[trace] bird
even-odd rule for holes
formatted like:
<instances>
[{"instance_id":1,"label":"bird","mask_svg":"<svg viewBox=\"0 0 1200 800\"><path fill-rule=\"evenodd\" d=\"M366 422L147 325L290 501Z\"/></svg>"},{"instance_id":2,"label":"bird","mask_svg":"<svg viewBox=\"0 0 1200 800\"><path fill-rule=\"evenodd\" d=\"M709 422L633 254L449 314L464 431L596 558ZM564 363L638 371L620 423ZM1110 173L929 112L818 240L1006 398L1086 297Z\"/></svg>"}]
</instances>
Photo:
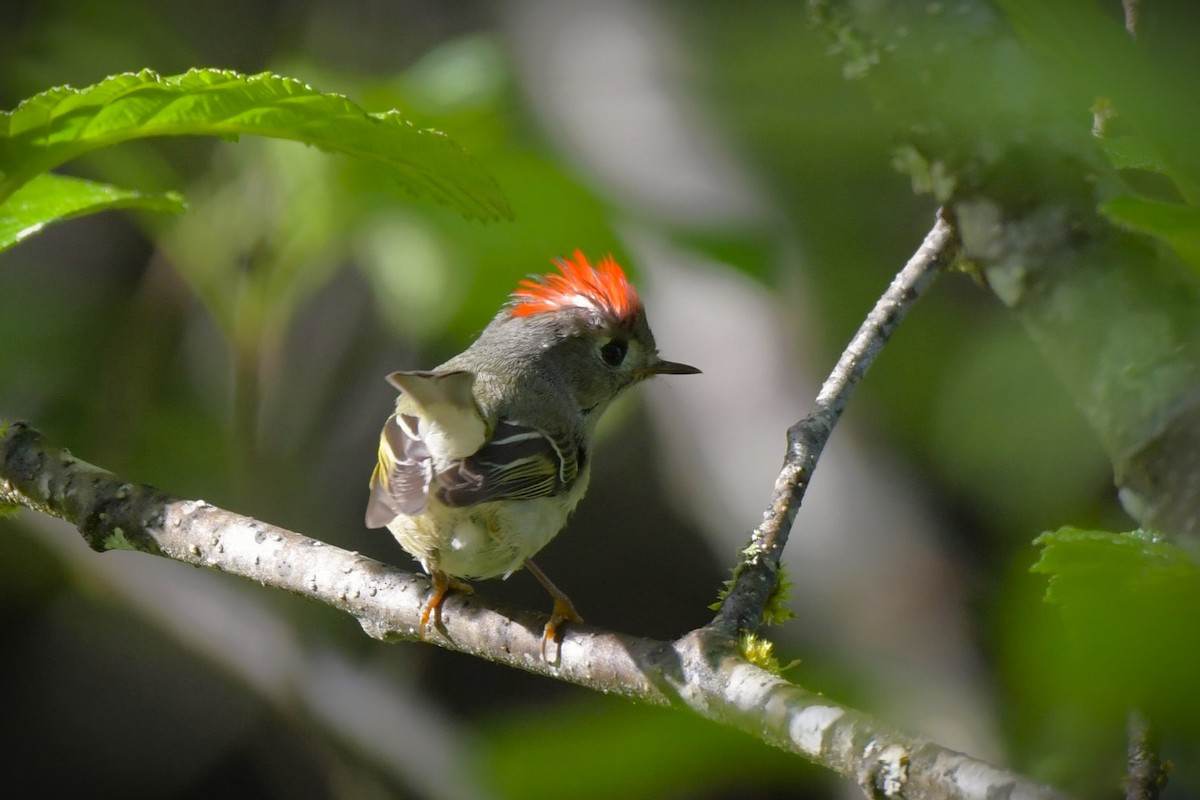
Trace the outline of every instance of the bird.
<instances>
[{"instance_id":1,"label":"bird","mask_svg":"<svg viewBox=\"0 0 1200 800\"><path fill-rule=\"evenodd\" d=\"M432 370L396 371L385 378L400 394L381 432L365 515L367 528L386 528L431 578L432 589L422 609L417 632L425 639L431 618L440 627L442 602L450 589L473 592L468 580L507 577L524 567L542 584L555 603L542 637L542 657L549 642L558 640L562 623L583 621L570 600L531 559L559 533L588 489L596 424L605 410L627 389L655 375L698 374L700 369L660 358L641 299L616 260L609 254L593 266L578 248L571 257L553 259L559 271L522 280L493 319L467 349Z\"/></svg>"}]
</instances>

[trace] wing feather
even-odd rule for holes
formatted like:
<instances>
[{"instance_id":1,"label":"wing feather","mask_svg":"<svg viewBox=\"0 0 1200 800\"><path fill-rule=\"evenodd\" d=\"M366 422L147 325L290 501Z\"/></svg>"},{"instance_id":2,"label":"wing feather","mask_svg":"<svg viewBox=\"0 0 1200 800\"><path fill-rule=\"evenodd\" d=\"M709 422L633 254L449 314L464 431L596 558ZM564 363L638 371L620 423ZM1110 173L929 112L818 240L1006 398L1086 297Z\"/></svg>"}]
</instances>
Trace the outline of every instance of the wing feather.
<instances>
[{"instance_id":1,"label":"wing feather","mask_svg":"<svg viewBox=\"0 0 1200 800\"><path fill-rule=\"evenodd\" d=\"M377 462L370 483L370 494L366 514L366 525L370 528L384 527L398 515L412 515L422 512L428 503L428 492L432 479L432 459L426 445L416 434L416 420L408 415L393 415L386 422L381 433Z\"/></svg>"},{"instance_id":2,"label":"wing feather","mask_svg":"<svg viewBox=\"0 0 1200 800\"><path fill-rule=\"evenodd\" d=\"M527 499L555 495L565 491L578 475L578 445L564 436L554 436L543 431L506 421L497 424L490 440L474 454L438 474L436 496L446 505L458 507L505 499Z\"/></svg>"}]
</instances>

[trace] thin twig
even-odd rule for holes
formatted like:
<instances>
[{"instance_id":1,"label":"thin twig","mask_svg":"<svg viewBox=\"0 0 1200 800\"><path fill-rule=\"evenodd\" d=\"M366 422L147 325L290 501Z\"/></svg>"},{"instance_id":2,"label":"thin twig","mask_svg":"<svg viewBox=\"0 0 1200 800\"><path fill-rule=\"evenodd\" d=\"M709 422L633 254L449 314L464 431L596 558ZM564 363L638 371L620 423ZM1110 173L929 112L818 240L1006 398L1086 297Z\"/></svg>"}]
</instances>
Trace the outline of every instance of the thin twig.
<instances>
[{"instance_id":1,"label":"thin twig","mask_svg":"<svg viewBox=\"0 0 1200 800\"><path fill-rule=\"evenodd\" d=\"M970 757L891 729L864 713L842 706L755 666L743 659L732 639L703 628L669 642L644 639L576 624L568 626L554 665L540 658L544 616L502 608L477 595L453 594L446 600L435 642L443 647L654 705L683 705L705 717L741 730L858 782L871 798L925 799L1006 797L1012 800L1063 800L1058 791ZM133 549L233 574L319 601L353 615L368 634L385 641L413 640L429 583L423 578L299 534L194 500L180 500L148 486L129 483L47 444L38 432L21 423L0 426L0 503L16 503L69 520L94 550Z\"/></svg>"},{"instance_id":2,"label":"thin twig","mask_svg":"<svg viewBox=\"0 0 1200 800\"><path fill-rule=\"evenodd\" d=\"M1141 713L1135 711L1130 713L1128 727L1128 769L1124 787L1126 800L1157 800L1168 780L1168 765L1163 763L1159 756L1161 743L1157 734L1149 722Z\"/></svg>"},{"instance_id":3,"label":"thin twig","mask_svg":"<svg viewBox=\"0 0 1200 800\"><path fill-rule=\"evenodd\" d=\"M1132 39L1138 39L1139 8L1140 4L1140 0L1122 0L1124 12L1124 19L1125 27Z\"/></svg>"},{"instance_id":4,"label":"thin twig","mask_svg":"<svg viewBox=\"0 0 1200 800\"><path fill-rule=\"evenodd\" d=\"M942 267L950 262L957 237L944 209L918 249L894 279L860 327L818 393L813 412L789 429L787 454L761 525L754 531L735 572L735 580L711 626L727 635L757 629L776 582L778 567L790 531L819 458L849 398L890 336Z\"/></svg>"}]
</instances>

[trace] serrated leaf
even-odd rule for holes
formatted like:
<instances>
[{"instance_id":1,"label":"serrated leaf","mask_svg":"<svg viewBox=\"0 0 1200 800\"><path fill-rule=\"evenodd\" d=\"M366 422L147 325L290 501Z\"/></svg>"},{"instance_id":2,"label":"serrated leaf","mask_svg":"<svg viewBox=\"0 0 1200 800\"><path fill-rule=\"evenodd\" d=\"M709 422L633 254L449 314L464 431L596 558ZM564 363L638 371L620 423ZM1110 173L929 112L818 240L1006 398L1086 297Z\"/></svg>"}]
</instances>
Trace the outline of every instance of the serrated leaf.
<instances>
[{"instance_id":1,"label":"serrated leaf","mask_svg":"<svg viewBox=\"0 0 1200 800\"><path fill-rule=\"evenodd\" d=\"M186 203L180 195L174 192L142 192L76 178L45 173L23 185L0 206L0 253L52 223L84 215L108 210L134 208L164 213L181 213L186 210Z\"/></svg>"},{"instance_id":2,"label":"serrated leaf","mask_svg":"<svg viewBox=\"0 0 1200 800\"><path fill-rule=\"evenodd\" d=\"M467 217L485 220L513 217L508 201L494 180L482 170L466 152L438 130L416 128L397 112L369 113L341 95L320 92L296 80L267 73L249 76L226 70L196 69L181 75L162 77L150 70L113 76L86 88L59 87L27 99L10 112L0 114L0 201L37 175L92 150L140 138L185 135L235 137L245 134L292 140L380 164L407 190L452 207Z\"/></svg>"},{"instance_id":3,"label":"serrated leaf","mask_svg":"<svg viewBox=\"0 0 1200 800\"><path fill-rule=\"evenodd\" d=\"M1200 272L1200 208L1195 206L1172 204L1129 195L1124 195L1110 199L1100 206L1101 212L1116 225L1158 238L1167 244L1187 263Z\"/></svg>"},{"instance_id":4,"label":"serrated leaf","mask_svg":"<svg viewBox=\"0 0 1200 800\"><path fill-rule=\"evenodd\" d=\"M1200 567L1189 552L1143 530L1123 533L1065 528L1039 536L1036 542L1044 551L1032 571L1050 576L1045 599L1060 608L1067 638L1062 647L1075 692L1091 697L1087 702L1126 709L1131 705L1143 707L1156 718L1176 717L1192 719L1200 707L1200 696L1191 690L1195 652L1200 652Z\"/></svg>"},{"instance_id":5,"label":"serrated leaf","mask_svg":"<svg viewBox=\"0 0 1200 800\"><path fill-rule=\"evenodd\" d=\"M1031 571L1051 576L1046 600L1067 605L1092 592L1108 594L1124 590L1129 591L1166 580L1177 580L1195 583L1195 590L1200 597L1200 568L1185 551L1153 534L1142 531L1119 533L1065 527L1056 531L1043 533L1033 543L1043 548L1042 555Z\"/></svg>"}]
</instances>

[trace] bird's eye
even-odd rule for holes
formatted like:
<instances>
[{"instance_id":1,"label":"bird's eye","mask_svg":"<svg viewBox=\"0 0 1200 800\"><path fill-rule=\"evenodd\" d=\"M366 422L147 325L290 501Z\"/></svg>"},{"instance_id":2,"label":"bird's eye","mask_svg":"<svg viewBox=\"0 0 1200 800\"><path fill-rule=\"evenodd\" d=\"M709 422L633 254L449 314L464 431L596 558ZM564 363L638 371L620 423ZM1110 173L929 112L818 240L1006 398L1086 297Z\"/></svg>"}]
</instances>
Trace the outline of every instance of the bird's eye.
<instances>
[{"instance_id":1,"label":"bird's eye","mask_svg":"<svg viewBox=\"0 0 1200 800\"><path fill-rule=\"evenodd\" d=\"M600 355L603 361L610 366L615 367L619 366L624 360L628 350L628 342L622 339L612 339L600 347Z\"/></svg>"}]
</instances>

